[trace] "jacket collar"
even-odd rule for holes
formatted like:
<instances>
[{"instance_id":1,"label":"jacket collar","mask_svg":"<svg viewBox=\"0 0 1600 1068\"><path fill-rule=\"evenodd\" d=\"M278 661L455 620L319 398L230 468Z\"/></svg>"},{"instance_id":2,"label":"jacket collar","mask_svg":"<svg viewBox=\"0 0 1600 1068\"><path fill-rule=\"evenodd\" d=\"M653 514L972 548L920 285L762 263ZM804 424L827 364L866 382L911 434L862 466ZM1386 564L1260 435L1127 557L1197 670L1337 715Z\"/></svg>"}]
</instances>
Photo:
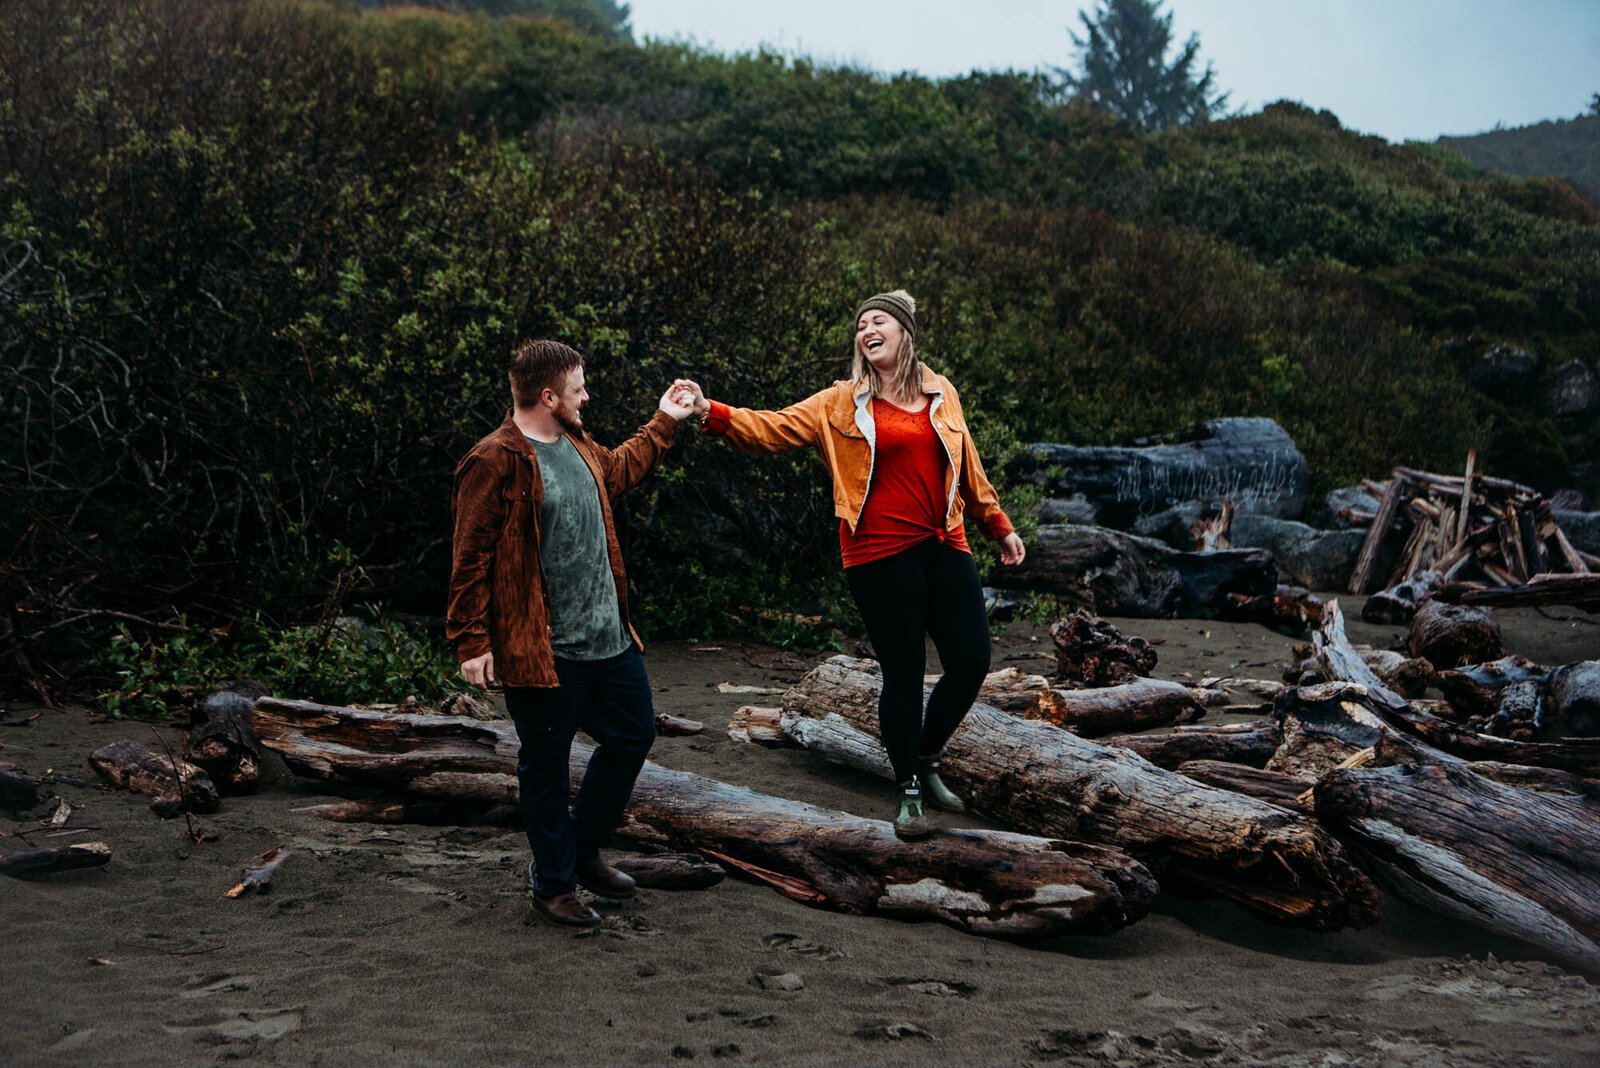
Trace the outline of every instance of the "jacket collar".
<instances>
[{"instance_id":1,"label":"jacket collar","mask_svg":"<svg viewBox=\"0 0 1600 1068\"><path fill-rule=\"evenodd\" d=\"M511 451L528 456L533 456L533 450L526 437L514 421L515 408L508 408L502 423L491 435L498 444ZM564 431L568 437L572 438L575 445L585 445L588 440L586 430L575 434L570 431Z\"/></svg>"}]
</instances>

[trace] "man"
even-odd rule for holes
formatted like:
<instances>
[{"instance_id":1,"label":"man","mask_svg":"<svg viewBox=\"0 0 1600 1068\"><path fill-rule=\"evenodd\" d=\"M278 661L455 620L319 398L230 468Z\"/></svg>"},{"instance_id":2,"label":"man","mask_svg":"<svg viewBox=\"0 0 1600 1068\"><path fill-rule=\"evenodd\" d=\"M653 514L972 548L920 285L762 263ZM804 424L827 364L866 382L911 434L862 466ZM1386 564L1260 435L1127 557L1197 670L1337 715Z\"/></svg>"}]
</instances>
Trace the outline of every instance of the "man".
<instances>
[{"instance_id":1,"label":"man","mask_svg":"<svg viewBox=\"0 0 1600 1068\"><path fill-rule=\"evenodd\" d=\"M692 402L677 402L678 386L669 388L652 419L615 451L599 446L584 431L581 410L587 400L581 355L563 343L527 340L515 352L509 372L514 407L499 428L475 444L455 472L453 562L447 625L467 682L483 688L501 684L520 741L518 776L525 830L534 856L528 870L537 913L553 924L595 926L601 918L573 892L577 884L610 899L631 897L634 882L599 856L621 816L655 734L654 710L639 641L629 625L626 582L609 499L638 484L671 444L679 423L693 413ZM570 745L579 728L597 743L575 803L568 809Z\"/></svg>"}]
</instances>

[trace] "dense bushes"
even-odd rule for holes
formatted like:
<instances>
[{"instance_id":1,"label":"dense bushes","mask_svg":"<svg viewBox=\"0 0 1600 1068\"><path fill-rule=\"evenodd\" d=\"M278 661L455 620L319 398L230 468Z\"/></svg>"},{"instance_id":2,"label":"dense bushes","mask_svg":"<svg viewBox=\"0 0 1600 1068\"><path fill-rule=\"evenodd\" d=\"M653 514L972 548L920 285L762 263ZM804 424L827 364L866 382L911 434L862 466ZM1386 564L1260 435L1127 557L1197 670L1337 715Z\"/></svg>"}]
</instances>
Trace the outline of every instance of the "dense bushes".
<instances>
[{"instance_id":1,"label":"dense bushes","mask_svg":"<svg viewBox=\"0 0 1600 1068\"><path fill-rule=\"evenodd\" d=\"M502 414L504 355L518 336L557 335L589 354L590 427L616 442L644 418L671 377L693 374L719 399L778 407L845 373L849 312L865 293L904 284L922 299L925 355L958 381L987 454L1039 439L1105 443L1228 413L1274 415L1294 433L1322 484L1377 472L1396 461L1452 465L1473 444L1495 472L1527 477L1566 447L1549 423L1466 389L1464 358L1501 337L1580 357L1600 334L1595 218L1554 186L1480 178L1451 154L1357 137L1295 105L1155 138L1085 107L1053 105L1029 75L886 79L769 55L727 57L582 33L560 21L258 2L27 0L0 46L0 466L4 669L46 679L115 620L215 628L209 648L271 648L273 631L323 611L333 578L359 564L367 596L427 617L439 613L448 566L448 488L455 459ZM808 456L752 461L714 443L687 439L622 514L642 623L655 634L753 629L796 638L793 607L828 617L839 591L830 495Z\"/></svg>"}]
</instances>

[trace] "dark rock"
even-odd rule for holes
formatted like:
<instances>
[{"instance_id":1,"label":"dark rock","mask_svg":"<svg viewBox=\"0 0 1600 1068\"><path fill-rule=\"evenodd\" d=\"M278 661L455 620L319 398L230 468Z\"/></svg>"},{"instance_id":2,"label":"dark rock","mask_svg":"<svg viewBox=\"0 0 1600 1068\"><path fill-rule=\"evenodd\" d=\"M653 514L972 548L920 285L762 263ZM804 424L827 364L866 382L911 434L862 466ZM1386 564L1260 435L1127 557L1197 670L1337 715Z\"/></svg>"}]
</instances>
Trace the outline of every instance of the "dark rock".
<instances>
[{"instance_id":1,"label":"dark rock","mask_svg":"<svg viewBox=\"0 0 1600 1068\"><path fill-rule=\"evenodd\" d=\"M1500 399L1516 399L1524 393L1539 368L1540 360L1536 354L1515 346L1501 345L1487 352L1468 374L1469 382L1485 393Z\"/></svg>"},{"instance_id":2,"label":"dark rock","mask_svg":"<svg viewBox=\"0 0 1600 1068\"><path fill-rule=\"evenodd\" d=\"M1264 516L1240 516L1235 518L1230 528L1229 537L1234 546L1268 549L1273 554L1281 580L1313 590L1342 590L1347 586L1366 535L1360 529L1318 530L1303 523Z\"/></svg>"},{"instance_id":3,"label":"dark rock","mask_svg":"<svg viewBox=\"0 0 1600 1068\"><path fill-rule=\"evenodd\" d=\"M1079 494L1070 499L1047 499L1039 503L1034 509L1035 515L1041 523L1062 523L1084 525L1095 525L1098 520L1099 507Z\"/></svg>"},{"instance_id":4,"label":"dark rock","mask_svg":"<svg viewBox=\"0 0 1600 1068\"><path fill-rule=\"evenodd\" d=\"M1229 418L1207 421L1179 442L1142 447L1078 447L1054 444L1032 444L1011 466L1012 476L1042 486L1051 497L1062 500L1080 499L1096 506L1098 524L1124 530L1134 529L1141 517L1147 519L1179 506L1192 505L1202 511L1232 500L1237 513L1294 517L1304 509L1309 483L1309 468L1287 433L1276 423L1266 418Z\"/></svg>"},{"instance_id":5,"label":"dark rock","mask_svg":"<svg viewBox=\"0 0 1600 1068\"><path fill-rule=\"evenodd\" d=\"M1600 555L1600 511L1582 512L1574 512L1554 510L1553 515L1563 532L1574 547L1591 554Z\"/></svg>"},{"instance_id":6,"label":"dark rock","mask_svg":"<svg viewBox=\"0 0 1600 1068\"><path fill-rule=\"evenodd\" d=\"M1600 379L1582 360L1574 360L1552 371L1541 384L1543 400L1549 414L1555 417L1580 417L1591 413L1600 407Z\"/></svg>"}]
</instances>

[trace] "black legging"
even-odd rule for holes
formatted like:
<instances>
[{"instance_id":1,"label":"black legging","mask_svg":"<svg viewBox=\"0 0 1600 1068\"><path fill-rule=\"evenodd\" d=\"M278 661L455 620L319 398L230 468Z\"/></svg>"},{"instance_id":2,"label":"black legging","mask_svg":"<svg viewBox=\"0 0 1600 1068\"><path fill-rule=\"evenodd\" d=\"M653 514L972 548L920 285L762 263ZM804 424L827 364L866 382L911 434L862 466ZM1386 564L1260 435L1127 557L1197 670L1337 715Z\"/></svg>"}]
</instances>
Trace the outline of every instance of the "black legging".
<instances>
[{"instance_id":1,"label":"black legging","mask_svg":"<svg viewBox=\"0 0 1600 1068\"><path fill-rule=\"evenodd\" d=\"M990 667L990 637L981 585L972 555L929 539L891 556L845 569L848 585L860 611L882 669L883 683L879 704L881 738L892 763L897 784L915 776L919 756L937 756L969 710ZM922 700L925 665L925 634L932 638L944 670L927 703L924 718Z\"/></svg>"}]
</instances>

